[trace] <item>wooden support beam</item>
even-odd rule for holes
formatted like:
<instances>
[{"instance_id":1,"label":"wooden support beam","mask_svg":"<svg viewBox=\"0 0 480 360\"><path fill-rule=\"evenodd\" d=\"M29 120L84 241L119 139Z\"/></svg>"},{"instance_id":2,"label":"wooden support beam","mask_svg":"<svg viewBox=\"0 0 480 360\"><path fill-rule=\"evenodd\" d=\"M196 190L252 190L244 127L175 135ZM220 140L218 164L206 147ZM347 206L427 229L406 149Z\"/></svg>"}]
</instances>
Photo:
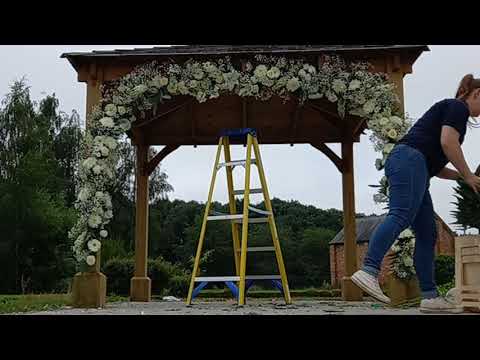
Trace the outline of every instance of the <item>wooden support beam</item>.
<instances>
[{"instance_id":1,"label":"wooden support beam","mask_svg":"<svg viewBox=\"0 0 480 360\"><path fill-rule=\"evenodd\" d=\"M313 144L313 142L311 145L322 152L323 153L331 160L340 172L341 173L343 173L343 160L332 150L325 144L323 143L317 143Z\"/></svg>"},{"instance_id":2,"label":"wooden support beam","mask_svg":"<svg viewBox=\"0 0 480 360\"><path fill-rule=\"evenodd\" d=\"M141 121L142 122L137 121L133 123L133 127L138 128L146 126L148 124L168 115L176 112L190 104L195 100L193 98L176 105L175 105L167 110L159 114L146 119L147 120Z\"/></svg>"},{"instance_id":3,"label":"wooden support beam","mask_svg":"<svg viewBox=\"0 0 480 360\"><path fill-rule=\"evenodd\" d=\"M354 188L354 173L352 128L348 122L347 130L344 135L344 139L342 146L343 171L342 176L343 200L344 228L344 277L342 280L342 296L344 301L360 301L362 298L362 291L352 282L351 277L357 270L357 256L356 225L355 197Z\"/></svg>"},{"instance_id":4,"label":"wooden support beam","mask_svg":"<svg viewBox=\"0 0 480 360\"><path fill-rule=\"evenodd\" d=\"M292 118L290 128L290 132L291 144L292 148L294 145L297 132L297 128L298 124L301 120L303 109L302 107L298 106L298 104L296 104L295 109L292 115Z\"/></svg>"},{"instance_id":5,"label":"wooden support beam","mask_svg":"<svg viewBox=\"0 0 480 360\"><path fill-rule=\"evenodd\" d=\"M181 146L179 145L167 145L152 159L146 163L142 173L145 175L150 176L155 169L162 160L166 158L166 156L167 156L176 150Z\"/></svg>"},{"instance_id":6,"label":"wooden support beam","mask_svg":"<svg viewBox=\"0 0 480 360\"><path fill-rule=\"evenodd\" d=\"M353 136L356 137L360 135L367 127L367 123L366 119L362 119L362 120L358 122L355 126L353 130Z\"/></svg>"},{"instance_id":7,"label":"wooden support beam","mask_svg":"<svg viewBox=\"0 0 480 360\"><path fill-rule=\"evenodd\" d=\"M131 301L138 302L149 302L151 299L151 281L147 273L148 245L148 224L149 202L149 176L144 172L148 159L149 145L138 145L136 160L137 165L136 178L136 211L135 234L135 271L134 276L131 280Z\"/></svg>"},{"instance_id":8,"label":"wooden support beam","mask_svg":"<svg viewBox=\"0 0 480 360\"><path fill-rule=\"evenodd\" d=\"M246 98L242 97L242 127L244 128L248 128L248 101Z\"/></svg>"},{"instance_id":9,"label":"wooden support beam","mask_svg":"<svg viewBox=\"0 0 480 360\"><path fill-rule=\"evenodd\" d=\"M310 103L312 102L306 102L307 106L308 106L314 110L315 110L328 116L323 117L323 119L327 120L329 123L338 129L342 131L343 131L344 127L344 125L343 120L339 117L338 113L334 113L314 104Z\"/></svg>"}]
</instances>

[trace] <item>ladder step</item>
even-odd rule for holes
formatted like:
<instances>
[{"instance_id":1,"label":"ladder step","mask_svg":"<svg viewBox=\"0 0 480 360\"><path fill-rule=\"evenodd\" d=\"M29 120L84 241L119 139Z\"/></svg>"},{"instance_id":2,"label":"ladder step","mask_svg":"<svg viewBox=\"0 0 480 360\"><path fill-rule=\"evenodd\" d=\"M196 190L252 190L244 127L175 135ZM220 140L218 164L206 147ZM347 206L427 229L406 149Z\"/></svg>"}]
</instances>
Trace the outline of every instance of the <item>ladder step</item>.
<instances>
[{"instance_id":1,"label":"ladder step","mask_svg":"<svg viewBox=\"0 0 480 360\"><path fill-rule=\"evenodd\" d=\"M250 189L250 194L262 194L263 192L263 190L261 189ZM238 191L234 191L234 195L243 195L245 194L245 190L236 190Z\"/></svg>"},{"instance_id":2,"label":"ladder step","mask_svg":"<svg viewBox=\"0 0 480 360\"><path fill-rule=\"evenodd\" d=\"M231 220L239 220L243 219L243 215L239 214L241 215L222 215L208 216L207 219L208 221L212 221Z\"/></svg>"},{"instance_id":3,"label":"ladder step","mask_svg":"<svg viewBox=\"0 0 480 360\"><path fill-rule=\"evenodd\" d=\"M272 213L270 212L255 208L256 207L249 206L249 210L256 213L263 215L272 215Z\"/></svg>"},{"instance_id":4,"label":"ladder step","mask_svg":"<svg viewBox=\"0 0 480 360\"><path fill-rule=\"evenodd\" d=\"M238 276L226 276L222 277L197 277L195 280L195 282L235 282L240 281L240 277Z\"/></svg>"},{"instance_id":5,"label":"ladder step","mask_svg":"<svg viewBox=\"0 0 480 360\"><path fill-rule=\"evenodd\" d=\"M244 215L241 214L237 215L220 215L208 216L207 219L209 221L218 221L233 220L234 223L243 223L243 216ZM264 218L250 218L248 219L249 223L267 223L269 219L270 218L266 217Z\"/></svg>"},{"instance_id":6,"label":"ladder step","mask_svg":"<svg viewBox=\"0 0 480 360\"><path fill-rule=\"evenodd\" d=\"M275 247L271 246L272 247L249 247L247 248L247 252L275 252ZM238 249L237 252L241 252L241 249Z\"/></svg>"},{"instance_id":7,"label":"ladder step","mask_svg":"<svg viewBox=\"0 0 480 360\"><path fill-rule=\"evenodd\" d=\"M241 166L245 167L246 163L246 160L239 160L237 161L233 161L225 163L220 163L217 168L217 170L221 169L223 167L230 167ZM251 162L252 165L256 165L256 159L252 159Z\"/></svg>"},{"instance_id":8,"label":"ladder step","mask_svg":"<svg viewBox=\"0 0 480 360\"><path fill-rule=\"evenodd\" d=\"M199 277L195 278L195 282L236 282L240 281L240 277L238 276L225 276L221 277ZM281 276L279 275L250 275L245 277L246 280L281 280Z\"/></svg>"},{"instance_id":9,"label":"ladder step","mask_svg":"<svg viewBox=\"0 0 480 360\"><path fill-rule=\"evenodd\" d=\"M267 223L269 220L269 218L267 217L263 218L250 218L249 217L248 222L252 224L261 223ZM243 216L242 218L234 220L233 222L236 223L243 223Z\"/></svg>"}]
</instances>

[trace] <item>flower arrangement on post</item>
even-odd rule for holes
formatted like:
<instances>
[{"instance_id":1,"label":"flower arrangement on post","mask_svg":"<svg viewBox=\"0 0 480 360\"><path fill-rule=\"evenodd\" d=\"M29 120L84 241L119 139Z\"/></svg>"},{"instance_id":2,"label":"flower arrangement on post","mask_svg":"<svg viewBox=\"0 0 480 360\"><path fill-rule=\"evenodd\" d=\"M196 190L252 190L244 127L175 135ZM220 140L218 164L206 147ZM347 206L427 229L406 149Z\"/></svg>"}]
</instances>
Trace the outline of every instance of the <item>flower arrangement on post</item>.
<instances>
[{"instance_id":1,"label":"flower arrangement on post","mask_svg":"<svg viewBox=\"0 0 480 360\"><path fill-rule=\"evenodd\" d=\"M73 248L78 263L94 267L96 259L95 254L101 249L101 241L108 237L107 226L113 217L110 189L115 177L115 168L118 158L117 150L119 138L140 118L144 118L147 111L155 110L158 105L179 95L194 97L200 103L228 94L268 101L271 97L276 96L288 101L293 97L297 98L300 107L306 102L322 98L337 104L338 113L342 119L348 114L365 118L372 133L371 138L376 150L384 156L375 163L378 170L383 168L386 158L397 140L405 134L409 127L409 121L403 118L398 108L398 99L390 82L385 74L372 72L368 63L360 62L347 62L338 57L325 57L323 63L317 66L308 63L302 58L288 58L281 56L258 55L236 67L228 56L204 62L190 60L182 64L172 63L158 64L154 62L141 66L119 80L102 89L102 98L100 103L92 112L83 145L83 158L79 171L80 190L75 206L79 213L79 218L69 235L74 243Z\"/></svg>"}]
</instances>

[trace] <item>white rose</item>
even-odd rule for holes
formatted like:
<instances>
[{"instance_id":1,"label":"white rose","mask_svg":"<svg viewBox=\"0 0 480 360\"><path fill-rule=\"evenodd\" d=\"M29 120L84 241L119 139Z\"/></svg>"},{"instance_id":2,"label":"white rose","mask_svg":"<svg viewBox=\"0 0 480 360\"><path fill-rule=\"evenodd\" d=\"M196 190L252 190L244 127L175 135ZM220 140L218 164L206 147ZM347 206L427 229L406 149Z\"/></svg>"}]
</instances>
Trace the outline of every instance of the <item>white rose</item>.
<instances>
[{"instance_id":1,"label":"white rose","mask_svg":"<svg viewBox=\"0 0 480 360\"><path fill-rule=\"evenodd\" d=\"M114 138L110 137L105 137L104 140L105 145L110 149L113 150L115 150L117 146L118 145L116 140Z\"/></svg>"},{"instance_id":2,"label":"white rose","mask_svg":"<svg viewBox=\"0 0 480 360\"><path fill-rule=\"evenodd\" d=\"M108 232L105 230L101 230L100 232L100 236L104 238L106 238L108 236Z\"/></svg>"},{"instance_id":3,"label":"white rose","mask_svg":"<svg viewBox=\"0 0 480 360\"><path fill-rule=\"evenodd\" d=\"M275 66L268 70L267 74L266 74L268 78L273 79L277 79L280 75L280 70L276 67Z\"/></svg>"},{"instance_id":4,"label":"white rose","mask_svg":"<svg viewBox=\"0 0 480 360\"><path fill-rule=\"evenodd\" d=\"M298 73L299 76L303 78L307 75L306 71L303 69L301 69Z\"/></svg>"},{"instance_id":5,"label":"white rose","mask_svg":"<svg viewBox=\"0 0 480 360\"><path fill-rule=\"evenodd\" d=\"M127 112L126 108L122 106L118 106L117 110L119 114L119 115L123 115Z\"/></svg>"},{"instance_id":6,"label":"white rose","mask_svg":"<svg viewBox=\"0 0 480 360\"><path fill-rule=\"evenodd\" d=\"M91 157L87 159L82 163L85 168L89 170L96 164L96 159L92 157Z\"/></svg>"},{"instance_id":7,"label":"white rose","mask_svg":"<svg viewBox=\"0 0 480 360\"><path fill-rule=\"evenodd\" d=\"M177 86L178 88L179 93L183 95L186 95L188 92L188 88L186 86L184 81L180 81Z\"/></svg>"},{"instance_id":8,"label":"white rose","mask_svg":"<svg viewBox=\"0 0 480 360\"><path fill-rule=\"evenodd\" d=\"M169 81L170 80L166 77L160 77L159 82L160 86L163 87L167 85L168 85Z\"/></svg>"},{"instance_id":9,"label":"white rose","mask_svg":"<svg viewBox=\"0 0 480 360\"><path fill-rule=\"evenodd\" d=\"M137 86L133 89L133 93L136 95L140 95L144 93L148 90L148 86L142 84Z\"/></svg>"},{"instance_id":10,"label":"white rose","mask_svg":"<svg viewBox=\"0 0 480 360\"><path fill-rule=\"evenodd\" d=\"M414 263L413 259L409 257L408 257L404 259L404 262L405 266L410 267L412 267Z\"/></svg>"},{"instance_id":11,"label":"white rose","mask_svg":"<svg viewBox=\"0 0 480 360\"><path fill-rule=\"evenodd\" d=\"M198 86L198 82L195 80L191 80L188 85L191 89L192 87L192 89L197 87Z\"/></svg>"},{"instance_id":12,"label":"white rose","mask_svg":"<svg viewBox=\"0 0 480 360\"><path fill-rule=\"evenodd\" d=\"M120 120L118 125L123 131L127 131L130 130L131 126L131 125L130 121L126 119L121 119L123 120Z\"/></svg>"},{"instance_id":13,"label":"white rose","mask_svg":"<svg viewBox=\"0 0 480 360\"><path fill-rule=\"evenodd\" d=\"M290 79L287 83L286 87L288 91L293 92L294 92L300 88L300 82L298 78L294 77L295 78Z\"/></svg>"},{"instance_id":14,"label":"white rose","mask_svg":"<svg viewBox=\"0 0 480 360\"><path fill-rule=\"evenodd\" d=\"M110 210L109 210L105 212L105 216L108 220L109 219L113 218L113 212Z\"/></svg>"},{"instance_id":15,"label":"white rose","mask_svg":"<svg viewBox=\"0 0 480 360\"><path fill-rule=\"evenodd\" d=\"M101 155L105 157L108 156L109 152L109 149L107 147L103 146L102 146L101 145L100 150Z\"/></svg>"},{"instance_id":16,"label":"white rose","mask_svg":"<svg viewBox=\"0 0 480 360\"><path fill-rule=\"evenodd\" d=\"M402 125L404 122L405 121L401 118L397 116L392 116L390 119L391 122L396 125Z\"/></svg>"},{"instance_id":17,"label":"white rose","mask_svg":"<svg viewBox=\"0 0 480 360\"><path fill-rule=\"evenodd\" d=\"M101 123L103 127L112 128L114 127L114 122L112 118L108 117L105 117L101 119L100 122Z\"/></svg>"},{"instance_id":18,"label":"white rose","mask_svg":"<svg viewBox=\"0 0 480 360\"><path fill-rule=\"evenodd\" d=\"M177 93L178 87L178 83L174 81L170 81L170 82L167 88L168 92L174 95Z\"/></svg>"},{"instance_id":19,"label":"white rose","mask_svg":"<svg viewBox=\"0 0 480 360\"><path fill-rule=\"evenodd\" d=\"M337 79L335 80L334 80L332 84L332 88L336 93L340 94L345 92L347 88L345 83L343 80Z\"/></svg>"},{"instance_id":20,"label":"white rose","mask_svg":"<svg viewBox=\"0 0 480 360\"><path fill-rule=\"evenodd\" d=\"M105 194L104 199L106 207L110 209L111 208L112 208L111 196L109 194Z\"/></svg>"},{"instance_id":21,"label":"white rose","mask_svg":"<svg viewBox=\"0 0 480 360\"><path fill-rule=\"evenodd\" d=\"M255 69L254 73L257 78L262 78L266 76L267 76L268 68L264 65L260 65Z\"/></svg>"},{"instance_id":22,"label":"white rose","mask_svg":"<svg viewBox=\"0 0 480 360\"><path fill-rule=\"evenodd\" d=\"M91 214L88 220L88 225L92 228L96 228L100 225L102 220L101 219L97 214Z\"/></svg>"},{"instance_id":23,"label":"white rose","mask_svg":"<svg viewBox=\"0 0 480 360\"><path fill-rule=\"evenodd\" d=\"M106 115L110 117L114 117L115 116L117 112L117 108L115 104L109 104L105 106L105 111Z\"/></svg>"},{"instance_id":24,"label":"white rose","mask_svg":"<svg viewBox=\"0 0 480 360\"><path fill-rule=\"evenodd\" d=\"M225 81L223 73L220 72L216 74L214 79L215 79L216 82L220 84L224 82Z\"/></svg>"},{"instance_id":25,"label":"white rose","mask_svg":"<svg viewBox=\"0 0 480 360\"><path fill-rule=\"evenodd\" d=\"M90 255L86 257L86 263L90 266L91 266L95 265L96 261L96 260L95 256L91 255Z\"/></svg>"},{"instance_id":26,"label":"white rose","mask_svg":"<svg viewBox=\"0 0 480 360\"><path fill-rule=\"evenodd\" d=\"M103 167L99 165L95 165L92 170L96 175L100 174L102 172L103 168Z\"/></svg>"},{"instance_id":27,"label":"white rose","mask_svg":"<svg viewBox=\"0 0 480 360\"><path fill-rule=\"evenodd\" d=\"M389 119L384 117L379 120L379 124L382 126L384 126L388 125L389 121Z\"/></svg>"},{"instance_id":28,"label":"white rose","mask_svg":"<svg viewBox=\"0 0 480 360\"><path fill-rule=\"evenodd\" d=\"M87 200L89 200L88 199L90 195L89 190L86 188L84 188L79 192L78 199L83 202Z\"/></svg>"},{"instance_id":29,"label":"white rose","mask_svg":"<svg viewBox=\"0 0 480 360\"><path fill-rule=\"evenodd\" d=\"M200 80L204 78L204 72L200 69L196 70L193 74L193 77L198 80Z\"/></svg>"},{"instance_id":30,"label":"white rose","mask_svg":"<svg viewBox=\"0 0 480 360\"><path fill-rule=\"evenodd\" d=\"M349 85L349 90L353 90L352 91L357 89L360 88L361 84L362 83L358 80L352 80Z\"/></svg>"},{"instance_id":31,"label":"white rose","mask_svg":"<svg viewBox=\"0 0 480 360\"><path fill-rule=\"evenodd\" d=\"M95 253L99 251L101 247L101 243L99 240L95 239L91 240L87 243L87 246L90 251Z\"/></svg>"},{"instance_id":32,"label":"white rose","mask_svg":"<svg viewBox=\"0 0 480 360\"><path fill-rule=\"evenodd\" d=\"M395 131L397 130L391 129L388 133L388 137L389 137L393 139L397 139L398 135L399 134Z\"/></svg>"},{"instance_id":33,"label":"white rose","mask_svg":"<svg viewBox=\"0 0 480 360\"><path fill-rule=\"evenodd\" d=\"M369 100L364 104L363 109L366 114L369 114L373 112L376 106L375 102L373 100Z\"/></svg>"}]
</instances>

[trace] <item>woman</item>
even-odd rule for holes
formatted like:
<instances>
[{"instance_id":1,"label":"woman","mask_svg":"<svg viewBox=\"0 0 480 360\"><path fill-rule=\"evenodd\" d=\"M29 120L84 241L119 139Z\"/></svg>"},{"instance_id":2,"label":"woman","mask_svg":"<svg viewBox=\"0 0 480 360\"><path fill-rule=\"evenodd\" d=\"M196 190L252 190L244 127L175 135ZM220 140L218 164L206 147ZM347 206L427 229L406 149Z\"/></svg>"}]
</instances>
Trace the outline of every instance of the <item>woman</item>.
<instances>
[{"instance_id":1,"label":"woman","mask_svg":"<svg viewBox=\"0 0 480 360\"><path fill-rule=\"evenodd\" d=\"M478 195L480 188L480 178L474 175L465 160L461 147L463 143L470 117L480 116L480 79L474 79L472 75L466 75L461 82L455 99L448 99L438 102L425 113L391 152L385 164L385 173L390 186L389 212L384 222L378 226L370 241L368 252L365 258L363 268L352 276L352 281L367 293L382 302L389 303L390 299L384 295L379 285L378 276L384 257L402 231L411 227L416 236L416 245L414 257L416 271L422 293L420 311L434 313L441 312L459 312L452 303L439 296L434 279L434 249L437 236L432 202L429 190L430 179L435 176L442 179L453 180L463 179ZM457 171L445 167L450 161Z\"/></svg>"}]
</instances>

